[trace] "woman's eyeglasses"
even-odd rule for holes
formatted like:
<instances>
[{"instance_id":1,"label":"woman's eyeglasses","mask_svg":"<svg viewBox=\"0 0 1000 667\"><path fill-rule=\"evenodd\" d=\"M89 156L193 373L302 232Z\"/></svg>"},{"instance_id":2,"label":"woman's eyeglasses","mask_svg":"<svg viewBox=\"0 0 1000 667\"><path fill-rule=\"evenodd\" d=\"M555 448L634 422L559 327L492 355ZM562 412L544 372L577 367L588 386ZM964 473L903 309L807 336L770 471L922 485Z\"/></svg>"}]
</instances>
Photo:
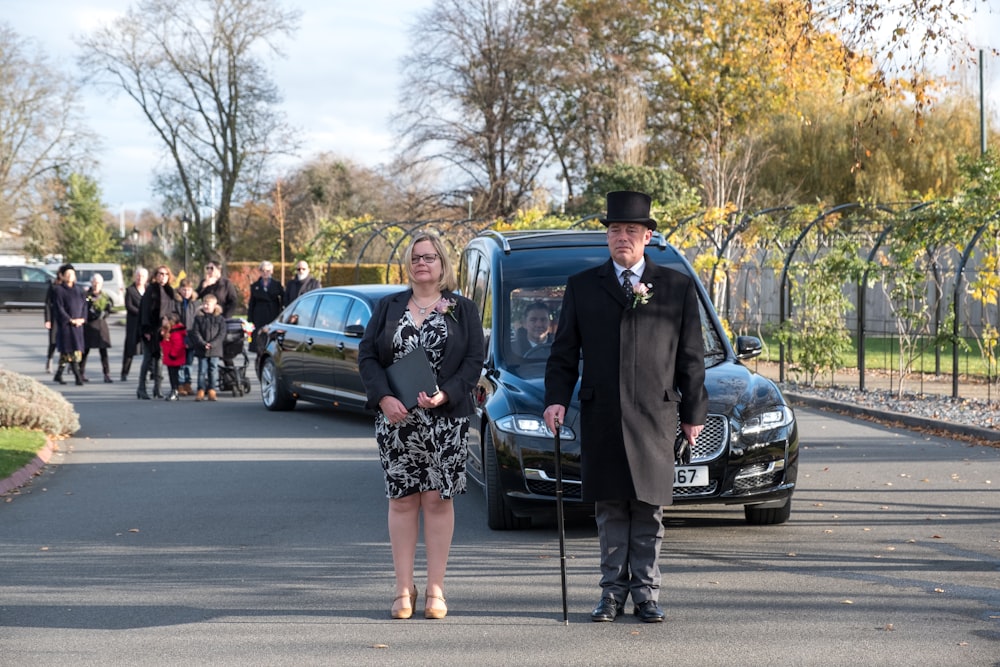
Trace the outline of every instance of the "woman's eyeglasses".
<instances>
[{"instance_id":1,"label":"woman's eyeglasses","mask_svg":"<svg viewBox=\"0 0 1000 667\"><path fill-rule=\"evenodd\" d=\"M421 262L428 264L434 263L438 259L439 255L437 254L423 254L421 255L414 255L410 258L413 264L417 264Z\"/></svg>"},{"instance_id":2,"label":"woman's eyeglasses","mask_svg":"<svg viewBox=\"0 0 1000 667\"><path fill-rule=\"evenodd\" d=\"M212 266L206 266L205 269L206 272L214 272L216 269L216 267Z\"/></svg>"}]
</instances>

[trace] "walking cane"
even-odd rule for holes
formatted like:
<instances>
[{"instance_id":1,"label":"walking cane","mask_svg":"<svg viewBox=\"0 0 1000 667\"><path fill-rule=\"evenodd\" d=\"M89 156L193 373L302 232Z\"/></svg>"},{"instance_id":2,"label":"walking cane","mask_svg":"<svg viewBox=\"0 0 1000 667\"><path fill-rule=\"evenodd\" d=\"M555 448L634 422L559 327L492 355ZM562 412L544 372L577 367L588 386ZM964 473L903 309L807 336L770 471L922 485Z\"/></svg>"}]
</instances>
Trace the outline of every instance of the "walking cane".
<instances>
[{"instance_id":1,"label":"walking cane","mask_svg":"<svg viewBox=\"0 0 1000 667\"><path fill-rule=\"evenodd\" d=\"M556 493L557 524L559 535L560 560L563 618L564 625L568 625L567 580L565 544L564 510L563 497L563 485L560 437L561 424L557 419L554 423L554 453L555 459Z\"/></svg>"}]
</instances>

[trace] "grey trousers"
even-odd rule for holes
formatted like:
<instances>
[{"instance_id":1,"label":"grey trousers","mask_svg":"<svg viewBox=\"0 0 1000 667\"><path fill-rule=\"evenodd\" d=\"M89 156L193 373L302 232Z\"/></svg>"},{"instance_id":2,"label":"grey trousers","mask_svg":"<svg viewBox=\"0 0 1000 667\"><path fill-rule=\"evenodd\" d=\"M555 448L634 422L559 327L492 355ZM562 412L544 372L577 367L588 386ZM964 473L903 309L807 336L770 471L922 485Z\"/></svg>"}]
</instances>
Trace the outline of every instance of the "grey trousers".
<instances>
[{"instance_id":1,"label":"grey trousers","mask_svg":"<svg viewBox=\"0 0 1000 667\"><path fill-rule=\"evenodd\" d=\"M623 605L630 593L634 604L638 604L650 600L657 601L661 577L658 560L664 531L662 520L663 511L661 506L653 505L636 500L626 501L596 501L595 510L601 553L601 577L602 597L613 597Z\"/></svg>"}]
</instances>

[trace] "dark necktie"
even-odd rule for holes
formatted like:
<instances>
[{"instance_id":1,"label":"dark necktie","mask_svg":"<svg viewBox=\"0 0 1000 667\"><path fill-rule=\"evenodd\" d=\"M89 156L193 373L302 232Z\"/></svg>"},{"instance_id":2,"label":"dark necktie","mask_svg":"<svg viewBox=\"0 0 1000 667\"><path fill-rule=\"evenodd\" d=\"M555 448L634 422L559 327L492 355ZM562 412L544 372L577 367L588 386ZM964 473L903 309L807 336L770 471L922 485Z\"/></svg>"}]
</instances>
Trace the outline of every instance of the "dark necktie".
<instances>
[{"instance_id":1,"label":"dark necktie","mask_svg":"<svg viewBox=\"0 0 1000 667\"><path fill-rule=\"evenodd\" d=\"M627 299L631 299L634 295L633 284L632 286L631 278L634 274L631 270L626 269L621 274L623 290Z\"/></svg>"}]
</instances>

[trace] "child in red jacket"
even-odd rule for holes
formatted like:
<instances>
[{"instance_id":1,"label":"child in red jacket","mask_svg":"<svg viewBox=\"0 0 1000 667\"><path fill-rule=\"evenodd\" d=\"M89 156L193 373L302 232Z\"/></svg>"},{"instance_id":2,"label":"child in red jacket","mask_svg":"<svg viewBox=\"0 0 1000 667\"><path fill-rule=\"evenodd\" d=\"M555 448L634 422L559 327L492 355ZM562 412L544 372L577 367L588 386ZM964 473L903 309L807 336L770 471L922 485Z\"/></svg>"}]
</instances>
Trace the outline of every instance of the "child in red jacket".
<instances>
[{"instance_id":1,"label":"child in red jacket","mask_svg":"<svg viewBox=\"0 0 1000 667\"><path fill-rule=\"evenodd\" d=\"M161 328L161 342L162 362L167 367L171 389L165 400L170 401L177 401L178 397L180 368L186 364L187 352L185 340L187 332L185 326L181 323L179 314L171 313L164 318Z\"/></svg>"}]
</instances>

